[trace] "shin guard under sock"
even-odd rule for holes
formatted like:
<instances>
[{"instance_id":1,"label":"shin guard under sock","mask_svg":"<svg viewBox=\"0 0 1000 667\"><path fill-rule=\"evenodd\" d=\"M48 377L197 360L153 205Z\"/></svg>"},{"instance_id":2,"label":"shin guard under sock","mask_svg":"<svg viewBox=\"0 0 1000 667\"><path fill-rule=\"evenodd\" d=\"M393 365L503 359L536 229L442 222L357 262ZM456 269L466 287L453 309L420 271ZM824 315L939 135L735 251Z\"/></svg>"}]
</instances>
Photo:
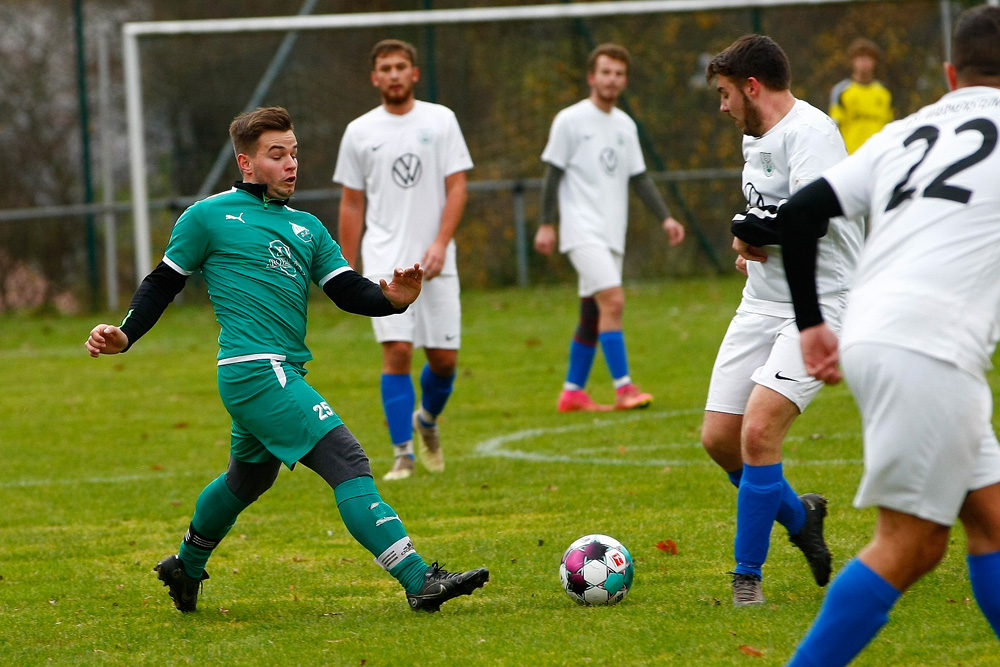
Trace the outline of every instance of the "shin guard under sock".
<instances>
[{"instance_id":1,"label":"shin guard under sock","mask_svg":"<svg viewBox=\"0 0 1000 667\"><path fill-rule=\"evenodd\" d=\"M237 498L229 488L223 474L206 486L198 497L190 526L177 554L184 565L185 573L196 579L200 577L213 550L228 533L236 522L238 515L251 503L246 503Z\"/></svg>"},{"instance_id":2,"label":"shin guard under sock","mask_svg":"<svg viewBox=\"0 0 1000 667\"><path fill-rule=\"evenodd\" d=\"M817 617L787 667L841 667L848 664L873 638L888 620L888 613L900 596L900 592L856 557L850 561L833 580Z\"/></svg>"},{"instance_id":3,"label":"shin guard under sock","mask_svg":"<svg viewBox=\"0 0 1000 667\"><path fill-rule=\"evenodd\" d=\"M408 592L414 593L420 590L427 567L415 550L400 519L392 508L381 499L371 477L363 476L342 482L334 490L336 501L345 525L353 537L375 557L376 562L398 580Z\"/></svg>"}]
</instances>

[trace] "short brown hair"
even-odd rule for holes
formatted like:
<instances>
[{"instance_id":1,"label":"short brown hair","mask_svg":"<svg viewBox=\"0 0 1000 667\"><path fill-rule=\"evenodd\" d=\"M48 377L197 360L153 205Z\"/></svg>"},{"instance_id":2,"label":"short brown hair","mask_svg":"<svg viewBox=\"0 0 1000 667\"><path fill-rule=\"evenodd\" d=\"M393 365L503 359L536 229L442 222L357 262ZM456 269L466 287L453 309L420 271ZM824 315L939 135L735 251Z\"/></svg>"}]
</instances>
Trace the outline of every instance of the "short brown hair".
<instances>
[{"instance_id":1,"label":"short brown hair","mask_svg":"<svg viewBox=\"0 0 1000 667\"><path fill-rule=\"evenodd\" d=\"M624 47L618 44L612 43L606 43L596 46L589 55L587 61L587 72L592 73L595 71L597 62L599 56L603 55L626 64L626 74L628 74L631 62L631 56L628 50Z\"/></svg>"},{"instance_id":2,"label":"short brown hair","mask_svg":"<svg viewBox=\"0 0 1000 667\"><path fill-rule=\"evenodd\" d=\"M374 69L377 59L394 52L402 52L410 61L412 65L416 66L417 56L417 49L411 44L402 40L392 39L386 39L376 43L371 52L371 60L372 66Z\"/></svg>"},{"instance_id":3,"label":"short brown hair","mask_svg":"<svg viewBox=\"0 0 1000 667\"><path fill-rule=\"evenodd\" d=\"M868 56L877 62L881 59L881 50L875 42L867 38L859 37L854 40L849 46L846 53L849 61L859 56Z\"/></svg>"},{"instance_id":4,"label":"short brown hair","mask_svg":"<svg viewBox=\"0 0 1000 667\"><path fill-rule=\"evenodd\" d=\"M706 69L706 80L711 83L717 76L724 76L736 82L741 83L751 77L757 78L768 89L779 91L790 89L791 69L787 56L780 46L769 37L750 33L739 38L710 61Z\"/></svg>"},{"instance_id":5,"label":"short brown hair","mask_svg":"<svg viewBox=\"0 0 1000 667\"><path fill-rule=\"evenodd\" d=\"M982 82L997 86L1000 81L1000 7L980 5L964 12L957 18L952 48L951 62L955 68L957 77L964 82Z\"/></svg>"},{"instance_id":6,"label":"short brown hair","mask_svg":"<svg viewBox=\"0 0 1000 667\"><path fill-rule=\"evenodd\" d=\"M257 109L251 112L244 112L235 117L228 128L236 155L243 154L251 155L255 151L257 141L264 132L271 131L289 131L294 129L288 111L281 107L268 107Z\"/></svg>"}]
</instances>

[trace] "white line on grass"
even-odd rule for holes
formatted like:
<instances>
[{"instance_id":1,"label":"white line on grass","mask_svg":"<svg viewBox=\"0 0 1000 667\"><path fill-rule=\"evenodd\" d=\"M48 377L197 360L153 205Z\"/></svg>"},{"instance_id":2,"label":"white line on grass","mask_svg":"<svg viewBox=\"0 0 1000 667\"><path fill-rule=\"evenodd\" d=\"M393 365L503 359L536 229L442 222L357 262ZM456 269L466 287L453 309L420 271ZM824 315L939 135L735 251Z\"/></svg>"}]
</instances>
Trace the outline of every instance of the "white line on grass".
<instances>
[{"instance_id":1,"label":"white line on grass","mask_svg":"<svg viewBox=\"0 0 1000 667\"><path fill-rule=\"evenodd\" d=\"M108 484L138 482L143 482L153 479L176 477L185 477L206 474L202 471L170 472L160 471L146 473L104 477L53 479L26 479L0 482L0 488L23 488L59 485L63 486L87 484Z\"/></svg>"},{"instance_id":2,"label":"white line on grass","mask_svg":"<svg viewBox=\"0 0 1000 667\"><path fill-rule=\"evenodd\" d=\"M661 459L657 458L641 460L588 456L594 452L609 451L595 448L575 448L568 454L556 454L507 448L508 444L529 441L540 437L620 426L643 419L662 419L701 414L701 409L652 412L634 412L620 418L596 418L588 422L582 423L524 429L485 440L476 445L475 454L479 457L512 459L540 463L562 463L596 465L657 466L697 466L714 464L706 455L696 460L684 459ZM787 464L820 466L859 465L863 463L861 459L841 459L807 460L785 459ZM629 446L626 451L632 452L662 449L701 449L699 442L675 443L653 445ZM860 433L824 434L823 439L860 438ZM808 436L795 436L787 438L787 442L814 440Z\"/></svg>"}]
</instances>

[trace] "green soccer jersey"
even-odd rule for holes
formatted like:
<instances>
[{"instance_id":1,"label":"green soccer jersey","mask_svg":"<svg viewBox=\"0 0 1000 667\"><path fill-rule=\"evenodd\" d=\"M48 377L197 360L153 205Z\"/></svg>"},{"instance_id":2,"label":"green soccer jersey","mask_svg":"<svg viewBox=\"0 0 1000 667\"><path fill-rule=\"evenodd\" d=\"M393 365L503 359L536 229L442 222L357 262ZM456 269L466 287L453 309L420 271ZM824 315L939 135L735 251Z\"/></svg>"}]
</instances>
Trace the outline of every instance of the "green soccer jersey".
<instances>
[{"instance_id":1,"label":"green soccer jersey","mask_svg":"<svg viewBox=\"0 0 1000 667\"><path fill-rule=\"evenodd\" d=\"M189 207L176 222L162 261L185 276L201 269L220 327L218 360L225 364L249 358L282 357L293 362L306 362L313 357L305 343L308 297L311 280L322 287L329 279L350 268L325 226L313 215L288 207L283 200L266 200L249 191L254 185L240 184L232 190L202 200Z\"/></svg>"}]
</instances>

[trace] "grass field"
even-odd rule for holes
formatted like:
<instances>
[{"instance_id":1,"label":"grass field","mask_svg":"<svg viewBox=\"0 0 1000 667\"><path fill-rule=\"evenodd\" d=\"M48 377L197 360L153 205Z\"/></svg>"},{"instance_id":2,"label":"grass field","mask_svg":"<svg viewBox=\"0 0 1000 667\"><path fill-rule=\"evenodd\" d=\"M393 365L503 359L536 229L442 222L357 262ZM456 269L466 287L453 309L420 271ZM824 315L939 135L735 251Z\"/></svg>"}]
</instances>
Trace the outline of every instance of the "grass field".
<instances>
[{"instance_id":1,"label":"grass field","mask_svg":"<svg viewBox=\"0 0 1000 667\"><path fill-rule=\"evenodd\" d=\"M0 402L0 654L6 664L251 665L783 665L823 601L801 555L776 528L764 579L767 606L734 610L729 600L736 493L698 444L701 414L714 354L739 298L740 281L728 278L637 285L628 289L626 332L634 378L657 399L645 412L561 416L554 409L576 316L575 295L569 287L465 293L459 381L442 425L448 468L440 477L422 473L407 482L377 482L384 499L398 511L422 556L454 571L487 565L493 574L486 588L431 615L410 612L401 589L346 532L327 486L308 469L283 470L273 488L245 513L212 559L197 614L176 612L150 568L178 546L201 488L226 467L229 423L215 385L216 324L207 306L173 306L151 333L126 355L90 360L81 345L93 323L119 320L121 313L75 318L0 317L4 387ZM998 665L1000 646L973 602L966 575L963 534L956 529L946 561L902 598L887 627L855 664L869 666ZM870 537L875 514L850 505L861 470L859 419L846 387L827 387L794 427L786 444L786 475L799 492L817 491L829 496L828 539L837 569ZM378 396L380 354L366 321L318 300L312 306L309 343L315 355L309 378L364 444L378 477L392 463ZM611 608L579 608L561 591L557 570L565 546L592 531L621 539L636 559L635 587L623 603ZM594 398L608 403L613 393L600 355L590 382ZM676 556L656 548L661 539L677 543Z\"/></svg>"}]
</instances>

